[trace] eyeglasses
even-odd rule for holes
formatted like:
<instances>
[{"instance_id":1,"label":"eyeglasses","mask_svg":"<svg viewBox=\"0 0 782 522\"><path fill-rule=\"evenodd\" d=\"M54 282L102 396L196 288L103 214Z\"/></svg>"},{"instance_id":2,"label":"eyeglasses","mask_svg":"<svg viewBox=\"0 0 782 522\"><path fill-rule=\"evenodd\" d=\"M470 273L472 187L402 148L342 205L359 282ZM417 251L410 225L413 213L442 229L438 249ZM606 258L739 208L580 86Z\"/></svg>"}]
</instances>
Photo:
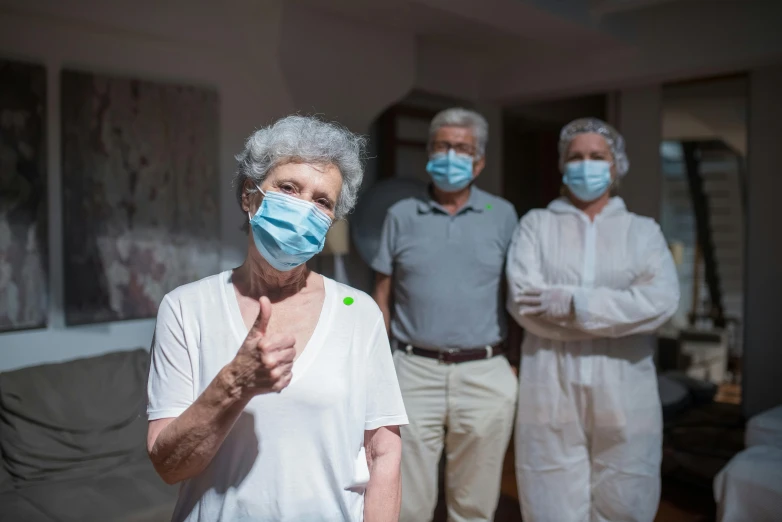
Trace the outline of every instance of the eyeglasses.
<instances>
[{"instance_id":1,"label":"eyeglasses","mask_svg":"<svg viewBox=\"0 0 782 522\"><path fill-rule=\"evenodd\" d=\"M446 153L452 148L456 153L465 155L474 156L476 151L474 147L467 143L452 143L445 141L434 141L431 146L432 153Z\"/></svg>"}]
</instances>

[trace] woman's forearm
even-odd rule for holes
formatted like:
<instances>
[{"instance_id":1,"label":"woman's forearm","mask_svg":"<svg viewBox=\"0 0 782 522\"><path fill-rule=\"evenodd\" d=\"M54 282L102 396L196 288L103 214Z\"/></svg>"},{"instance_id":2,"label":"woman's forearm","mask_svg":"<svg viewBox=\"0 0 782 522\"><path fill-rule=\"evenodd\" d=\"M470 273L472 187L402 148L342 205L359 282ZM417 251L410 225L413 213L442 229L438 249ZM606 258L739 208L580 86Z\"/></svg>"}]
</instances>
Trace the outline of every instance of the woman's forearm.
<instances>
[{"instance_id":1,"label":"woman's forearm","mask_svg":"<svg viewBox=\"0 0 782 522\"><path fill-rule=\"evenodd\" d=\"M370 478L365 493L364 518L365 522L398 522L401 504L401 441L398 427L385 427L377 430L365 432L365 442Z\"/></svg>"},{"instance_id":2,"label":"woman's forearm","mask_svg":"<svg viewBox=\"0 0 782 522\"><path fill-rule=\"evenodd\" d=\"M398 457L385 456L376 460L370 472L370 479L365 493L364 522L376 522L383 521L398 522L401 503L401 481Z\"/></svg>"},{"instance_id":3,"label":"woman's forearm","mask_svg":"<svg viewBox=\"0 0 782 522\"><path fill-rule=\"evenodd\" d=\"M249 400L237 391L230 370L226 368L218 374L191 406L162 429L149 448L149 456L157 472L166 483L173 484L192 477L203 471L215 455Z\"/></svg>"}]
</instances>

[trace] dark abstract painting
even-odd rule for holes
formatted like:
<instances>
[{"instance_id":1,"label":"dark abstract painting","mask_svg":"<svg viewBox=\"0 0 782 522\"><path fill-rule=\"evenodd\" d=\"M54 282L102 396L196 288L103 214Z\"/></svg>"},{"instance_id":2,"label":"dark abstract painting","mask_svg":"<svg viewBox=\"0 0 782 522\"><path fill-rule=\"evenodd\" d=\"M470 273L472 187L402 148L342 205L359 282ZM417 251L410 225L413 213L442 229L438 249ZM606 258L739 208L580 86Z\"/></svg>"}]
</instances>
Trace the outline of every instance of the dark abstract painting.
<instances>
[{"instance_id":1,"label":"dark abstract painting","mask_svg":"<svg viewBox=\"0 0 782 522\"><path fill-rule=\"evenodd\" d=\"M62 120L65 311L67 324L77 324L154 317L161 298L177 286L217 273L219 265L218 99L215 90L121 78L67 70L62 73Z\"/></svg>"},{"instance_id":2,"label":"dark abstract painting","mask_svg":"<svg viewBox=\"0 0 782 522\"><path fill-rule=\"evenodd\" d=\"M0 331L45 327L47 314L47 211L45 138L46 74L42 66L10 61L0 60Z\"/></svg>"}]
</instances>

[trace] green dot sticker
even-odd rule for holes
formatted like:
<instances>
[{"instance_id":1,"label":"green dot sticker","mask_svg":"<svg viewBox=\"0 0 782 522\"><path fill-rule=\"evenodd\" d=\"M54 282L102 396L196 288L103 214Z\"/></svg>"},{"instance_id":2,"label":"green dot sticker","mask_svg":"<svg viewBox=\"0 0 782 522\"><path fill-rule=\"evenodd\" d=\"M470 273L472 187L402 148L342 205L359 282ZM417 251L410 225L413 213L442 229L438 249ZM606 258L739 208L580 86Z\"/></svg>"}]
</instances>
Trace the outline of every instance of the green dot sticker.
<instances>
[{"instance_id":1,"label":"green dot sticker","mask_svg":"<svg viewBox=\"0 0 782 522\"><path fill-rule=\"evenodd\" d=\"M354 299L351 297L346 297L343 299L343 303L348 306L352 305L354 303Z\"/></svg>"},{"instance_id":2,"label":"green dot sticker","mask_svg":"<svg viewBox=\"0 0 782 522\"><path fill-rule=\"evenodd\" d=\"M486 207L487 210L491 210L492 209L492 205L491 204L487 204Z\"/></svg>"}]
</instances>

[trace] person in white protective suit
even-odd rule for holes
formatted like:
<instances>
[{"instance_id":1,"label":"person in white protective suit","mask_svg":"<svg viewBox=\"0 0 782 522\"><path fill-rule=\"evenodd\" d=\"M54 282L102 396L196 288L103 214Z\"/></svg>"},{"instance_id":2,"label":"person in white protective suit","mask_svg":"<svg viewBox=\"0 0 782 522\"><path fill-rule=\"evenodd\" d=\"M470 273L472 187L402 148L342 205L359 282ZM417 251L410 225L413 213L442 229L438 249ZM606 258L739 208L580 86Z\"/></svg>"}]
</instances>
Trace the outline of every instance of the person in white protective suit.
<instances>
[{"instance_id":1,"label":"person in white protective suit","mask_svg":"<svg viewBox=\"0 0 782 522\"><path fill-rule=\"evenodd\" d=\"M676 312L679 298L678 278L670 252L658 225L653 220L628 212L622 199L614 195L618 180L627 173L629 165L622 137L609 125L597 119L579 119L563 127L560 138L560 166L563 173L563 196L544 209L534 210L522 217L511 244L507 257L508 310L526 331L522 347L518 409L515 437L516 473L524 522L629 521L653 521L659 503L662 442L662 415L653 357L656 340L653 333Z\"/></svg>"}]
</instances>

